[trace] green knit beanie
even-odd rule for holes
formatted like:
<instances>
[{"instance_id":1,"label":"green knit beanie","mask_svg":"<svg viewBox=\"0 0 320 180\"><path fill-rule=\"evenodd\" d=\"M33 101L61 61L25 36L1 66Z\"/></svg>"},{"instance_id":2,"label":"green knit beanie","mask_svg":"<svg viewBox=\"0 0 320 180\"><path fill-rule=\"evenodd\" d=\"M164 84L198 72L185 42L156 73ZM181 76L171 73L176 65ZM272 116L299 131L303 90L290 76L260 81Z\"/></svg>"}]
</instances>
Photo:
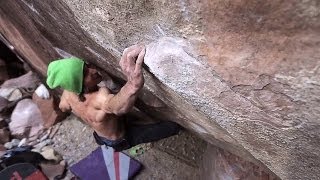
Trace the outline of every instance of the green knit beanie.
<instances>
[{"instance_id":1,"label":"green knit beanie","mask_svg":"<svg viewBox=\"0 0 320 180\"><path fill-rule=\"evenodd\" d=\"M58 60L53 61L49 64L47 74L47 83L50 88L53 89L59 86L64 89L75 93L80 94L82 90L83 80L83 73L84 61L78 58L74 57L70 58Z\"/></svg>"}]
</instances>

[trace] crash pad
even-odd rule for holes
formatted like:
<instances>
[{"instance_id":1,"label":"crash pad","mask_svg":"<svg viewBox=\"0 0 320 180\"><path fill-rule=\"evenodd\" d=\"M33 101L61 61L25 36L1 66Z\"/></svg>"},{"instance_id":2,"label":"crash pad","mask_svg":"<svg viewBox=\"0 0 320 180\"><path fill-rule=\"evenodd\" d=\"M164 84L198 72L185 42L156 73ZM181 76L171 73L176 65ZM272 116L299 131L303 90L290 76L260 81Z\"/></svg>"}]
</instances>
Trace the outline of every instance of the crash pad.
<instances>
[{"instance_id":1,"label":"crash pad","mask_svg":"<svg viewBox=\"0 0 320 180\"><path fill-rule=\"evenodd\" d=\"M39 170L31 164L29 163L18 163L13 165L12 165L0 171L0 179L7 180L18 180L22 179L27 180L47 180L48 178Z\"/></svg>"},{"instance_id":2,"label":"crash pad","mask_svg":"<svg viewBox=\"0 0 320 180\"><path fill-rule=\"evenodd\" d=\"M100 179L103 180L123 180L130 179L136 175L142 168L142 164L136 160L121 152L115 152L113 148L104 145L99 147L95 150L89 155L74 165L70 168L71 172L81 179L84 180Z\"/></svg>"}]
</instances>

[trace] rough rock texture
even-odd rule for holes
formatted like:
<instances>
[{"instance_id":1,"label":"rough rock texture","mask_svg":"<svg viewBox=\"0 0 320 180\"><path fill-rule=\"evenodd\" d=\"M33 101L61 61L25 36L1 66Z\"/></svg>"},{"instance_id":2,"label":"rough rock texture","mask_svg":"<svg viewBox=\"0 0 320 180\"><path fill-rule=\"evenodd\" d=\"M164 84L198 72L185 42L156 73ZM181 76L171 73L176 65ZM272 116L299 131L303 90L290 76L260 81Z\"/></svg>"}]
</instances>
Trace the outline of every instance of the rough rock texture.
<instances>
[{"instance_id":1,"label":"rough rock texture","mask_svg":"<svg viewBox=\"0 0 320 180\"><path fill-rule=\"evenodd\" d=\"M201 180L214 180L218 179L225 180L229 179L258 180L269 180L267 179L274 180L278 178L270 174L265 172L264 170L254 164L244 160L226 151L211 145L208 145L204 154L202 155L206 158L203 158L201 171Z\"/></svg>"},{"instance_id":2,"label":"rough rock texture","mask_svg":"<svg viewBox=\"0 0 320 180\"><path fill-rule=\"evenodd\" d=\"M30 99L24 99L20 101L19 101L12 113L11 117L11 121L9 124L10 131L13 136L32 137L36 137L42 132L43 128L43 122L40 110L39 109L35 103Z\"/></svg>"},{"instance_id":3,"label":"rough rock texture","mask_svg":"<svg viewBox=\"0 0 320 180\"><path fill-rule=\"evenodd\" d=\"M0 60L0 84L1 84L9 78L6 68L7 68L5 63L1 58Z\"/></svg>"},{"instance_id":4,"label":"rough rock texture","mask_svg":"<svg viewBox=\"0 0 320 180\"><path fill-rule=\"evenodd\" d=\"M0 144L5 144L5 143L10 141L10 131L6 128L1 128L0 131Z\"/></svg>"},{"instance_id":5,"label":"rough rock texture","mask_svg":"<svg viewBox=\"0 0 320 180\"><path fill-rule=\"evenodd\" d=\"M29 91L35 90L37 86L39 83L39 79L36 74L30 71L29 72L21 76L16 78L10 79L4 82L1 86L1 88L23 88L30 89Z\"/></svg>"},{"instance_id":6,"label":"rough rock texture","mask_svg":"<svg viewBox=\"0 0 320 180\"><path fill-rule=\"evenodd\" d=\"M146 84L137 104L138 109L153 118L173 120L194 131L209 142L246 159L262 167L267 167L282 179L318 179L320 170L319 130L320 104L319 96L320 68L320 4L318 0L293 1L269 0L265 1L241 0L167 1L150 0L127 1L73 0L54 1L16 0L2 0L0 4L0 31L15 48L15 52L21 55L38 72L45 74L47 65L51 60L74 55L98 66L103 74L108 72L117 84L122 84L124 79L117 64L123 48L140 40L148 43L145 72ZM168 36L175 38L162 38Z\"/></svg>"},{"instance_id":7,"label":"rough rock texture","mask_svg":"<svg viewBox=\"0 0 320 180\"><path fill-rule=\"evenodd\" d=\"M0 112L1 112L8 106L9 102L7 99L1 96L0 97Z\"/></svg>"},{"instance_id":8,"label":"rough rock texture","mask_svg":"<svg viewBox=\"0 0 320 180\"><path fill-rule=\"evenodd\" d=\"M48 128L60 121L64 119L66 116L66 114L61 111L58 106L59 106L59 101L58 99L52 96L48 99L43 99L40 97L35 93L34 93L32 97L33 102L36 104L39 109L40 110L43 122L43 126L46 128Z\"/></svg>"}]
</instances>

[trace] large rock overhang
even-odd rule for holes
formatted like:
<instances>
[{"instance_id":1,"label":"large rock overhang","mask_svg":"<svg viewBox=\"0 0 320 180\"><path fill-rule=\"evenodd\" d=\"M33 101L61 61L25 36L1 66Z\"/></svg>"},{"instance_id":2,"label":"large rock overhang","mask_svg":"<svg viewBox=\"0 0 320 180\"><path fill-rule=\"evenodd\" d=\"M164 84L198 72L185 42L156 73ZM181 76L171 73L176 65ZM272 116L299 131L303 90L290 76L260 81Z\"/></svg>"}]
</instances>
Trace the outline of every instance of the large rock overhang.
<instances>
[{"instance_id":1,"label":"large rock overhang","mask_svg":"<svg viewBox=\"0 0 320 180\"><path fill-rule=\"evenodd\" d=\"M109 75L119 84L123 84L125 79L118 65L118 61L124 48L138 41L143 41L149 44L147 49L145 73L146 83L137 103L137 107L152 118L175 121L195 132L207 141L261 166L267 167L283 179L316 179L320 170L319 134L320 124L319 93L320 71L319 50L320 36L319 5L316 1L300 2L264 1L258 2L249 0L233 1L221 1L217 0L205 2L181 1L139 1L131 2L111 1L107 3L86 1L69 0L62 1L2 0L0 4L0 32L12 45L17 53L31 65L34 69L45 77L47 64L51 61L65 56L74 55L98 66L105 77Z\"/></svg>"}]
</instances>

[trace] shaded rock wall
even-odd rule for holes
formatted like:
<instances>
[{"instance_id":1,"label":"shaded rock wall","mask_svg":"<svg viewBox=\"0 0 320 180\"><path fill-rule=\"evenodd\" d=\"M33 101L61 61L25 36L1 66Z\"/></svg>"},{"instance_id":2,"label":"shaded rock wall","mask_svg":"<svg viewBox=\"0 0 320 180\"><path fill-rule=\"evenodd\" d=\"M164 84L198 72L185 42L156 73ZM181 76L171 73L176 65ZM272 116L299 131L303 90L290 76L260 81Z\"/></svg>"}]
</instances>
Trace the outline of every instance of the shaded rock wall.
<instances>
[{"instance_id":1,"label":"shaded rock wall","mask_svg":"<svg viewBox=\"0 0 320 180\"><path fill-rule=\"evenodd\" d=\"M228 152L211 145L208 145L203 156L205 157L202 162L201 167L201 180L214 180L219 179L223 180L232 179L259 180L275 180L278 178L264 171L264 169L250 162L244 160Z\"/></svg>"},{"instance_id":2,"label":"shaded rock wall","mask_svg":"<svg viewBox=\"0 0 320 180\"><path fill-rule=\"evenodd\" d=\"M124 78L118 66L118 61L124 48L138 41L142 41L148 44L145 70L146 84L137 104L140 111L154 118L173 120L196 132L207 141L272 171L282 179L318 179L320 170L320 152L318 143L320 139L320 103L319 99L320 65L320 4L318 0L300 1L270 1L236 0L190 1L186 0L172 1L143 0L135 1L65 0L59 1L13 0L2 0L0 4L0 31L15 48L15 51L31 64L33 68L44 75L48 64L51 60L72 55L77 56L98 66L102 72L107 72L119 84L123 84Z\"/></svg>"}]
</instances>

